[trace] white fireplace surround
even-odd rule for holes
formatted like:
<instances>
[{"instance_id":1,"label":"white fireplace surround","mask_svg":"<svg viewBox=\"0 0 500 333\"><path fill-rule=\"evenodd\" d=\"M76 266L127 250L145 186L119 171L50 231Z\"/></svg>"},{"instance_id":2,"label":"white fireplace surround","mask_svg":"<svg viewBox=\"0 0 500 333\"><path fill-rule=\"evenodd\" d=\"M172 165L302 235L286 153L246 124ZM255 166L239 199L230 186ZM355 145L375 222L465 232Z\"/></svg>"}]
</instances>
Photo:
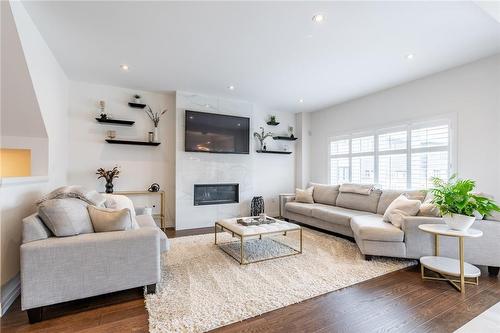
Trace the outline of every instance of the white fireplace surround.
<instances>
[{"instance_id":1,"label":"white fireplace surround","mask_svg":"<svg viewBox=\"0 0 500 333\"><path fill-rule=\"evenodd\" d=\"M278 214L278 193L293 191L295 186L295 154L288 155L256 154L256 143L252 135L262 125L266 131L271 131L277 134L286 134L288 126L295 126L295 115L291 113L279 113L267 110L263 110L249 102L233 100L184 92L176 92L176 230L213 226L214 221L223 218L248 215L250 208L250 202L253 196L262 195L266 201L266 213L273 215ZM246 117L250 117L250 154L213 154L184 151L184 116L185 110L208 112ZM232 184L239 183L239 203L194 206L194 184ZM281 124L277 127L266 126L266 121L269 115L277 115ZM283 143L267 139L268 149L281 149ZM294 143L288 143L287 148L294 152Z\"/></svg>"}]
</instances>

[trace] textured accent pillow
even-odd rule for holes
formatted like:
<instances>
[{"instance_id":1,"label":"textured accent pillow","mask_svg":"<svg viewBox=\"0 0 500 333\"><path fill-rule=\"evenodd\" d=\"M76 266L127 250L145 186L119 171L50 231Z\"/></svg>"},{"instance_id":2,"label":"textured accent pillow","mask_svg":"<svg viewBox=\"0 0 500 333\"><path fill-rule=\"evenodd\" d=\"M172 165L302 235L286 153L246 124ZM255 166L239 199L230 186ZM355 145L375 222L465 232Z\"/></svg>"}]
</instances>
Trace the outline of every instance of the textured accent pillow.
<instances>
[{"instance_id":1,"label":"textured accent pillow","mask_svg":"<svg viewBox=\"0 0 500 333\"><path fill-rule=\"evenodd\" d=\"M91 233L94 231L92 225L87 209L87 203L81 200L73 198L67 198L65 199L53 199L42 202L38 207L38 214L41 219L54 235L60 237L77 235L83 233Z\"/></svg>"},{"instance_id":2,"label":"textured accent pillow","mask_svg":"<svg viewBox=\"0 0 500 333\"><path fill-rule=\"evenodd\" d=\"M313 188L312 186L308 188L303 190L304 189L296 189L296 195L295 200L296 202L309 203L314 203L313 196L314 186Z\"/></svg>"},{"instance_id":3,"label":"textured accent pillow","mask_svg":"<svg viewBox=\"0 0 500 333\"><path fill-rule=\"evenodd\" d=\"M124 195L109 194L105 194L106 202L105 200L104 206L111 209L116 210L120 210L126 208L130 209L132 220L133 225L132 229L138 229L140 228L136 220L136 214L135 209L131 200L131 199Z\"/></svg>"},{"instance_id":4,"label":"textured accent pillow","mask_svg":"<svg viewBox=\"0 0 500 333\"><path fill-rule=\"evenodd\" d=\"M391 222L395 226L399 228L401 226L405 216L415 216L419 211L421 204L420 200L413 200L409 199L404 195L402 194L391 203L383 216L383 220L386 222Z\"/></svg>"},{"instance_id":5,"label":"textured accent pillow","mask_svg":"<svg viewBox=\"0 0 500 333\"><path fill-rule=\"evenodd\" d=\"M99 206L102 206L107 199L101 194L94 190L90 190L82 186L78 185L72 185L70 186L63 186L56 189L51 192L42 198L42 199L36 203L40 204L45 201L53 199L76 198L84 201L88 204Z\"/></svg>"},{"instance_id":6,"label":"textured accent pillow","mask_svg":"<svg viewBox=\"0 0 500 333\"><path fill-rule=\"evenodd\" d=\"M100 232L121 231L128 230L132 229L132 222L131 211L127 208L117 210L89 205L88 210L95 232Z\"/></svg>"},{"instance_id":7,"label":"textured accent pillow","mask_svg":"<svg viewBox=\"0 0 500 333\"><path fill-rule=\"evenodd\" d=\"M340 186L339 190L340 192L349 193L354 193L364 195L369 195L374 188L374 185L370 184L362 185L364 184L355 184L345 183L341 185Z\"/></svg>"}]
</instances>

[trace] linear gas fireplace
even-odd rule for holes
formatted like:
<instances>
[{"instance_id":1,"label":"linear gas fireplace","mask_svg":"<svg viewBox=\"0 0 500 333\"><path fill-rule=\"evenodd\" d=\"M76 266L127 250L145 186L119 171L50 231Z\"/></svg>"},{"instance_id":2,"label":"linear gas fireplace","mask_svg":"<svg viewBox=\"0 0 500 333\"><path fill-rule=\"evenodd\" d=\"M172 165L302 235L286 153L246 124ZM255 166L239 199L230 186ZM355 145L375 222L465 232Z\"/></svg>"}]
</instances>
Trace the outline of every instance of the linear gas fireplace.
<instances>
[{"instance_id":1,"label":"linear gas fireplace","mask_svg":"<svg viewBox=\"0 0 500 333\"><path fill-rule=\"evenodd\" d=\"M194 206L203 205L213 205L220 204L239 203L239 184L194 184Z\"/></svg>"}]
</instances>

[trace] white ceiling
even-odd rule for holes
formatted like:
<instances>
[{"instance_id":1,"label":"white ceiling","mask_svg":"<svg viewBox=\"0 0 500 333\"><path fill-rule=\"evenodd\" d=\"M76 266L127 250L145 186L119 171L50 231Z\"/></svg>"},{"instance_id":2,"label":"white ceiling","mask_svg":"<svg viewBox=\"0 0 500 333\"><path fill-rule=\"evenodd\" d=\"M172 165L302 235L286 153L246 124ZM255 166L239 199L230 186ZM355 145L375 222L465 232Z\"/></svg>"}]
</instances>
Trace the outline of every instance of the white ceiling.
<instances>
[{"instance_id":1,"label":"white ceiling","mask_svg":"<svg viewBox=\"0 0 500 333\"><path fill-rule=\"evenodd\" d=\"M154 91L183 90L247 100L280 111L312 111L380 90L500 52L500 24L472 2L183 2L62 2L24 1L26 8L70 79ZM325 14L326 20L318 25L310 19L317 13ZM122 72L119 64L129 64L130 72ZM410 53L416 55L411 62L404 56ZM230 85L237 87L233 92L226 88Z\"/></svg>"}]
</instances>

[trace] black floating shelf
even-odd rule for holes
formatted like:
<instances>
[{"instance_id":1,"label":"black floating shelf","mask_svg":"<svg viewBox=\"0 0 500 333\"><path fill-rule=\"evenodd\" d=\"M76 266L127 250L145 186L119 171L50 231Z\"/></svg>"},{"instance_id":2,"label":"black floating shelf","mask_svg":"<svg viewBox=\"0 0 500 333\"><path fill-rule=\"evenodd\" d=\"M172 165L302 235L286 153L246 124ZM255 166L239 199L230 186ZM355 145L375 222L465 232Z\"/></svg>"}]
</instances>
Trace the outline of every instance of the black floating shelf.
<instances>
[{"instance_id":1,"label":"black floating shelf","mask_svg":"<svg viewBox=\"0 0 500 333\"><path fill-rule=\"evenodd\" d=\"M290 154L293 152L289 151L279 151L263 150L258 150L255 152L259 153L263 153L278 154Z\"/></svg>"},{"instance_id":2,"label":"black floating shelf","mask_svg":"<svg viewBox=\"0 0 500 333\"><path fill-rule=\"evenodd\" d=\"M117 144L132 145L151 146L156 146L160 145L160 142L156 142L140 141L123 140L111 139L106 139L106 143L107 142L111 144Z\"/></svg>"},{"instance_id":3,"label":"black floating shelf","mask_svg":"<svg viewBox=\"0 0 500 333\"><path fill-rule=\"evenodd\" d=\"M299 138L294 137L282 136L276 136L272 138L275 140L279 140L290 141L294 141L298 139Z\"/></svg>"},{"instance_id":4,"label":"black floating shelf","mask_svg":"<svg viewBox=\"0 0 500 333\"><path fill-rule=\"evenodd\" d=\"M99 123L108 124L118 125L127 126L131 126L136 122L134 121L127 120L109 119L95 118Z\"/></svg>"},{"instance_id":5,"label":"black floating shelf","mask_svg":"<svg viewBox=\"0 0 500 333\"><path fill-rule=\"evenodd\" d=\"M146 104L136 103L129 102L128 105L133 108L144 109L146 106Z\"/></svg>"},{"instance_id":6,"label":"black floating shelf","mask_svg":"<svg viewBox=\"0 0 500 333\"><path fill-rule=\"evenodd\" d=\"M276 126L280 124L279 122L267 122L267 125L272 126Z\"/></svg>"}]
</instances>

